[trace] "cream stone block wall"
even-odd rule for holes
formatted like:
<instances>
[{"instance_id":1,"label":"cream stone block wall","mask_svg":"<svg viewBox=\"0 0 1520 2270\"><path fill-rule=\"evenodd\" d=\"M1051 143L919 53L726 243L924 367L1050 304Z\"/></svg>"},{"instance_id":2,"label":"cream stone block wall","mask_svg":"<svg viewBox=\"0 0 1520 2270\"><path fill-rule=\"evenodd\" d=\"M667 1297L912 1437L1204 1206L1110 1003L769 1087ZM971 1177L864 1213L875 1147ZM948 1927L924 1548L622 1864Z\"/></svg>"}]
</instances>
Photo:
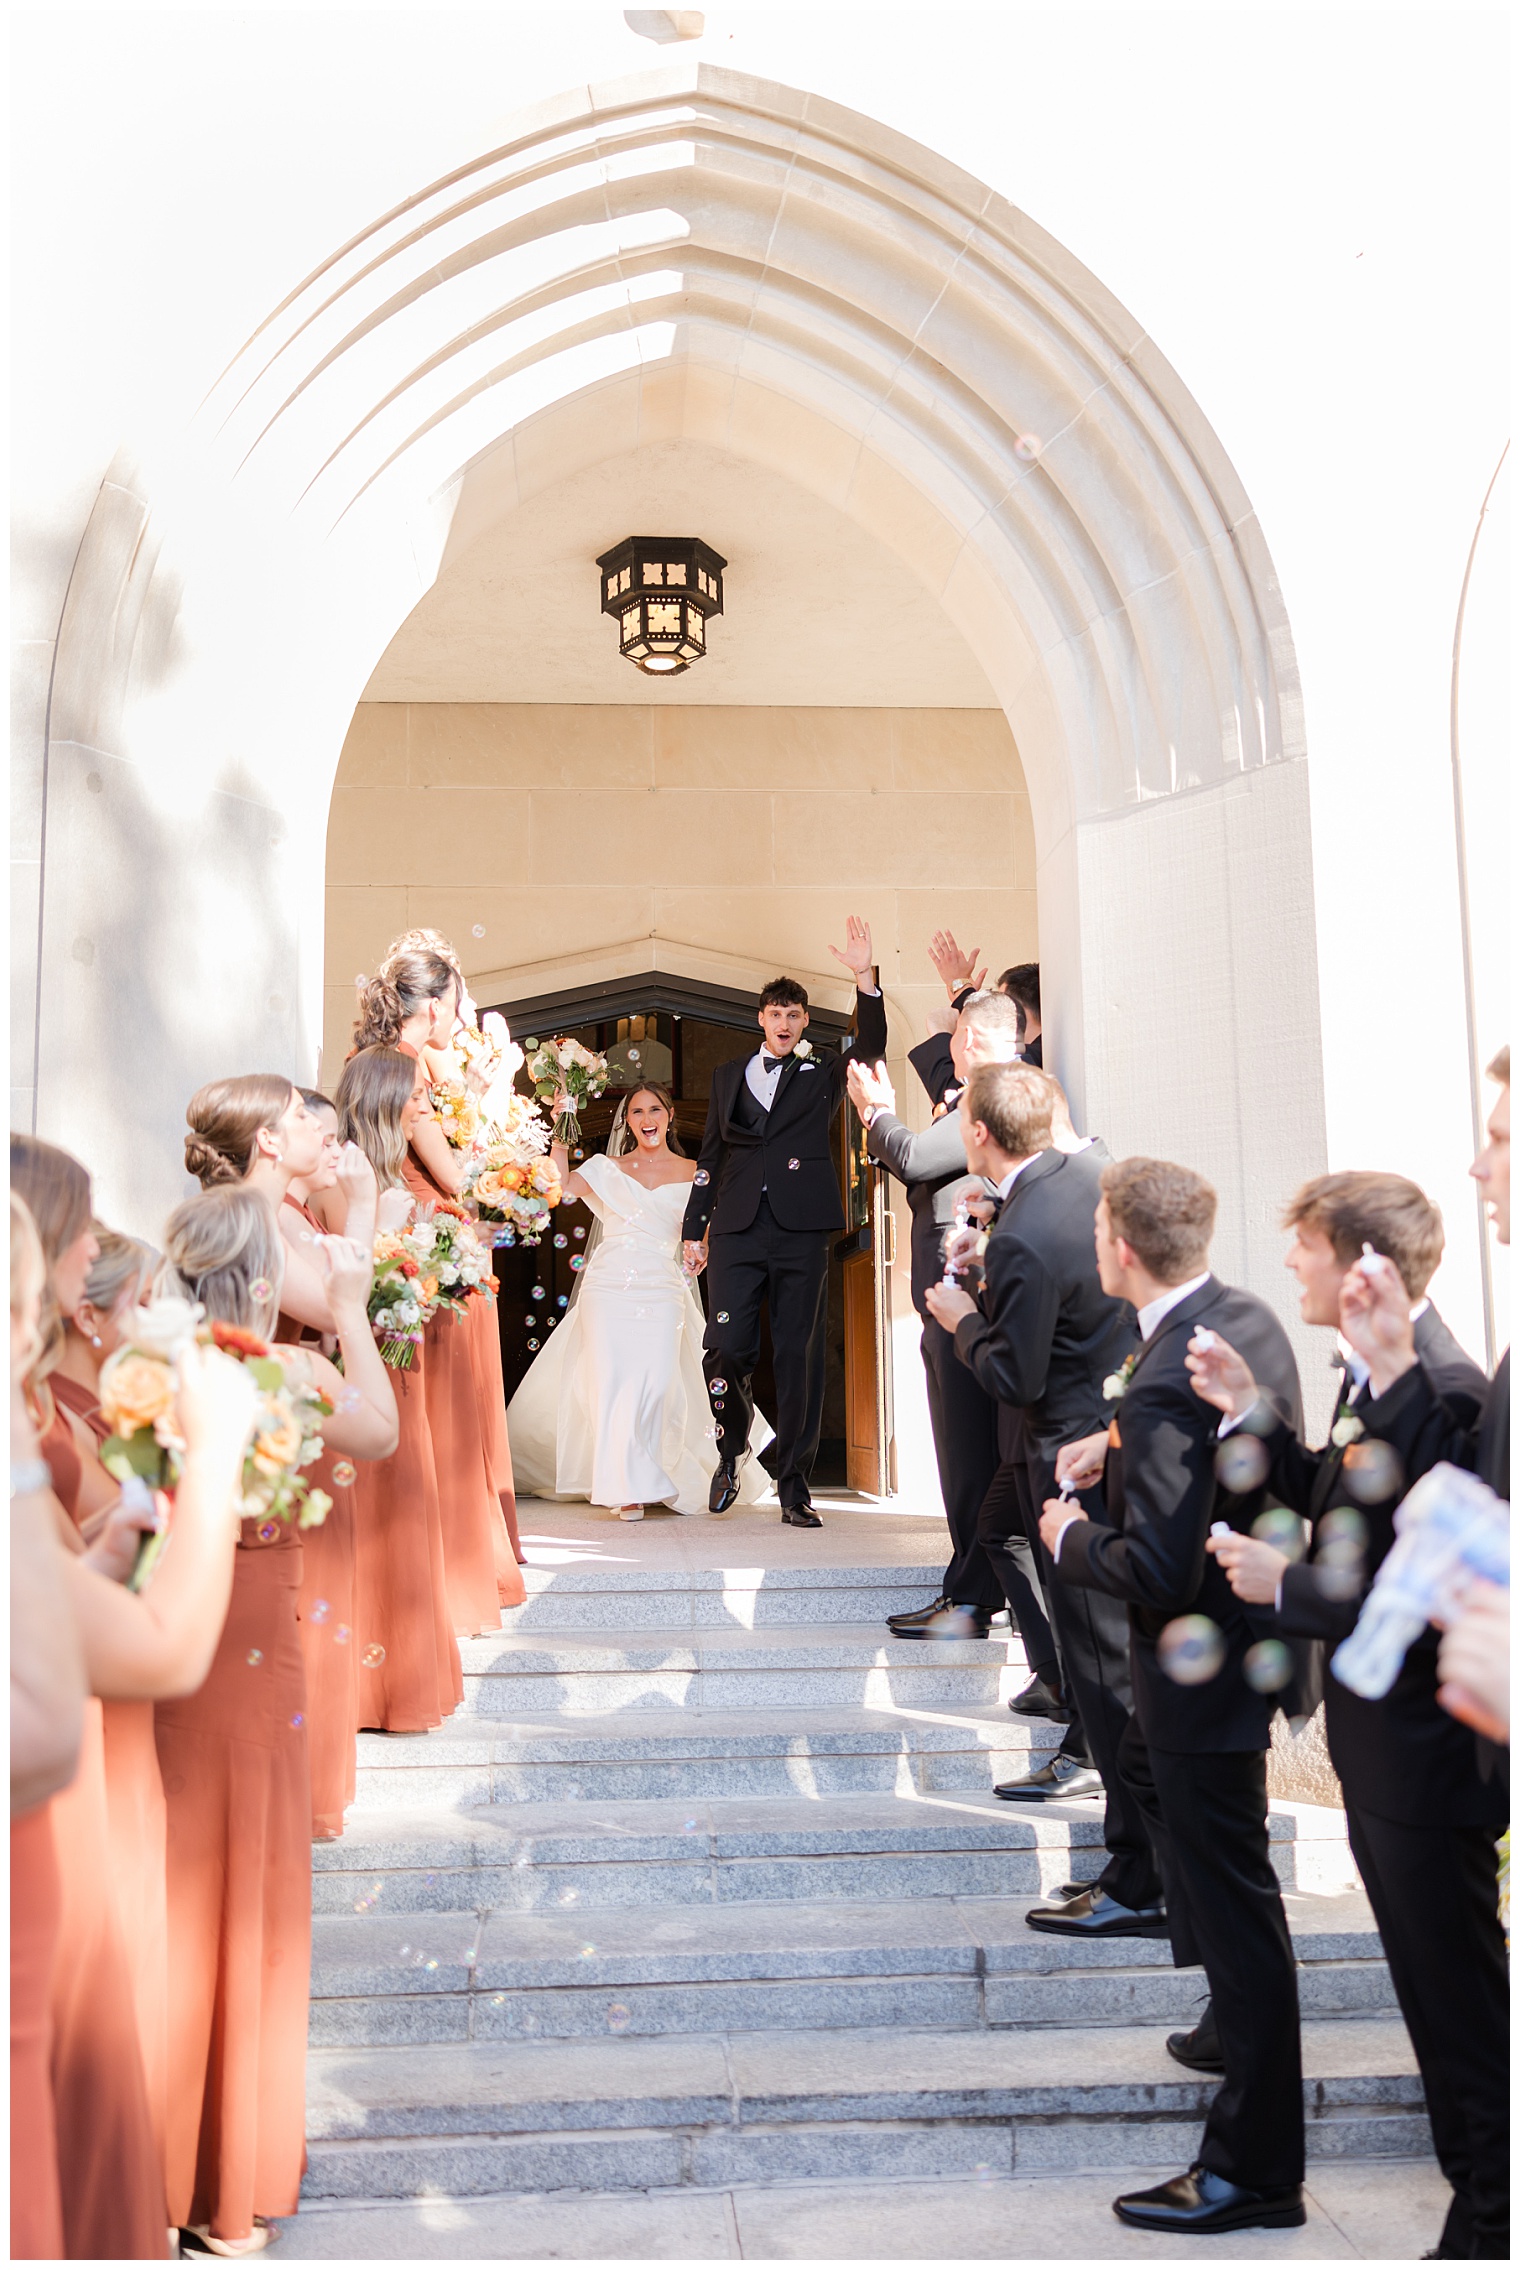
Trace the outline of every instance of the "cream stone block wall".
<instances>
[{"instance_id":1,"label":"cream stone block wall","mask_svg":"<svg viewBox=\"0 0 1520 2270\"><path fill-rule=\"evenodd\" d=\"M608 953L630 970L657 965L741 985L787 967L809 982L842 975L827 953L851 910L869 918L892 1014L895 1056L924 1035L926 1015L943 997L925 951L931 931L945 923L998 968L1038 955L1033 828L1022 770L1007 722L999 710L895 710L363 702L356 710L340 761L328 825L325 1070L332 1079L349 1043L356 976L372 973L391 938L407 925L432 924L450 935L485 1000L611 975Z\"/></svg>"}]
</instances>

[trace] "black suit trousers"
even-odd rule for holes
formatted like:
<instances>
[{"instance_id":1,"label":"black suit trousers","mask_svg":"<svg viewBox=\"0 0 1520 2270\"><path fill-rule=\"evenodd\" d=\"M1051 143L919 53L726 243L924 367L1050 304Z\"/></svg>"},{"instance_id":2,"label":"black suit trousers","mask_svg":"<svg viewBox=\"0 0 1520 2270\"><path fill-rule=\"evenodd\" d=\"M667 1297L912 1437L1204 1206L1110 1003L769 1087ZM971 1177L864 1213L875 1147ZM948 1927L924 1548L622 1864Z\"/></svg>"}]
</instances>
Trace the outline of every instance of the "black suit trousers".
<instances>
[{"instance_id":1,"label":"black suit trousers","mask_svg":"<svg viewBox=\"0 0 1520 2270\"><path fill-rule=\"evenodd\" d=\"M996 1612L1004 1605L1004 1588L978 1538L978 1514L998 1466L997 1408L956 1353L953 1339L933 1318L924 1318L921 1344L940 1487L953 1547L942 1587L946 1597L955 1603Z\"/></svg>"},{"instance_id":2,"label":"black suit trousers","mask_svg":"<svg viewBox=\"0 0 1520 2270\"><path fill-rule=\"evenodd\" d=\"M1054 1459L1026 1436L1021 1486L1025 1518L1034 1541L1062 1668L1064 1687L1084 1737L1086 1753L1103 1780L1105 1799L1104 1841L1110 1857L1097 1882L1108 1895L1131 1910L1160 1906L1164 1890L1147 1817L1120 1768L1120 1749L1133 1718L1128 1613L1124 1603L1094 1589L1058 1583L1037 1527L1045 1499L1056 1496ZM1088 1519L1108 1525L1101 1489L1079 1494L1074 1504Z\"/></svg>"},{"instance_id":3,"label":"black suit trousers","mask_svg":"<svg viewBox=\"0 0 1520 2270\"><path fill-rule=\"evenodd\" d=\"M1364 1811L1347 1793L1349 1842L1376 1919L1393 1982L1419 2066L1437 2157L1453 2192L1441 2250L1458 2258L1509 2259L1509 2044L1506 1948L1498 1914L1496 1832L1492 1827L1423 1826L1390 1821Z\"/></svg>"},{"instance_id":4,"label":"black suit trousers","mask_svg":"<svg viewBox=\"0 0 1520 2270\"><path fill-rule=\"evenodd\" d=\"M1120 1761L1138 1802L1146 1809L1163 1873L1175 1962L1182 1968L1201 1961L1206 1974L1225 2067L1225 2078L1210 2108L1197 2158L1203 2166L1236 2184L1266 2193L1290 2189L1304 2180L1304 2141L1301 2047L1295 1958L1267 1837L1266 1752L1182 1753L1148 1749L1135 1722L1121 1745Z\"/></svg>"},{"instance_id":5,"label":"black suit trousers","mask_svg":"<svg viewBox=\"0 0 1520 2270\"><path fill-rule=\"evenodd\" d=\"M776 1391L774 1475L782 1507L805 1506L821 1428L825 1379L825 1323L830 1232L784 1230L762 1196L756 1219L745 1231L710 1234L707 1282L709 1311L702 1358L714 1416L719 1459L734 1462L746 1448L753 1409L752 1374L760 1349L762 1304L768 1304Z\"/></svg>"}]
</instances>

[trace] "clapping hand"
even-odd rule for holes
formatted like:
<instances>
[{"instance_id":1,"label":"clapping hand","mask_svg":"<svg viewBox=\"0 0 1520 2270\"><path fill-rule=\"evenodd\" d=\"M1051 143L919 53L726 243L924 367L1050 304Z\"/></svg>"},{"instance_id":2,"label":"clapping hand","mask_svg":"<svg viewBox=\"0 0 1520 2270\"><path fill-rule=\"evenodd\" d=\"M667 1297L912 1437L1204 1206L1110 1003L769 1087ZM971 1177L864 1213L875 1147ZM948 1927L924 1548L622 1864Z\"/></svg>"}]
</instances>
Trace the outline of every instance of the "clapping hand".
<instances>
[{"instance_id":1,"label":"clapping hand","mask_svg":"<svg viewBox=\"0 0 1520 2270\"><path fill-rule=\"evenodd\" d=\"M828 950L835 958L852 971L858 985L869 986L874 966L870 925L862 918L852 915L847 918L847 939L843 949L831 945Z\"/></svg>"},{"instance_id":2,"label":"clapping hand","mask_svg":"<svg viewBox=\"0 0 1520 2270\"><path fill-rule=\"evenodd\" d=\"M865 1124L869 1125L871 1117L878 1111L895 1112L895 1094L883 1062L871 1067L859 1059L851 1058L846 1066L846 1085L851 1101Z\"/></svg>"},{"instance_id":3,"label":"clapping hand","mask_svg":"<svg viewBox=\"0 0 1520 2270\"><path fill-rule=\"evenodd\" d=\"M1242 1357L1216 1333L1201 1329L1190 1337L1184 1360L1196 1395L1231 1419L1239 1419L1258 1398L1256 1380Z\"/></svg>"},{"instance_id":4,"label":"clapping hand","mask_svg":"<svg viewBox=\"0 0 1520 2270\"><path fill-rule=\"evenodd\" d=\"M980 990L986 975L986 968L977 969L978 948L972 948L969 954L961 950L948 928L934 932L928 947L929 958L944 984L951 1001L968 986Z\"/></svg>"}]
</instances>

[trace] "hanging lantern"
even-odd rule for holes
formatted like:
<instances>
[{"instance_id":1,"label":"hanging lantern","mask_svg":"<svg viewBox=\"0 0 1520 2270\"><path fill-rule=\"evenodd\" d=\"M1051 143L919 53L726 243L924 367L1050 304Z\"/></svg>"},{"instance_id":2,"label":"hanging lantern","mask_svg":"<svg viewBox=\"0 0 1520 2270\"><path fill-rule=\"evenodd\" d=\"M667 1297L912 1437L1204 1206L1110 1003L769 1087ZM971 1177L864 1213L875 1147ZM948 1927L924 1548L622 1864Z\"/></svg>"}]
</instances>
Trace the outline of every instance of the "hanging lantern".
<instances>
[{"instance_id":1,"label":"hanging lantern","mask_svg":"<svg viewBox=\"0 0 1520 2270\"><path fill-rule=\"evenodd\" d=\"M601 573L602 611L618 621L621 653L645 674L668 677L681 673L706 654L706 618L723 612L722 574L728 562L699 539L631 537L596 560Z\"/></svg>"}]
</instances>

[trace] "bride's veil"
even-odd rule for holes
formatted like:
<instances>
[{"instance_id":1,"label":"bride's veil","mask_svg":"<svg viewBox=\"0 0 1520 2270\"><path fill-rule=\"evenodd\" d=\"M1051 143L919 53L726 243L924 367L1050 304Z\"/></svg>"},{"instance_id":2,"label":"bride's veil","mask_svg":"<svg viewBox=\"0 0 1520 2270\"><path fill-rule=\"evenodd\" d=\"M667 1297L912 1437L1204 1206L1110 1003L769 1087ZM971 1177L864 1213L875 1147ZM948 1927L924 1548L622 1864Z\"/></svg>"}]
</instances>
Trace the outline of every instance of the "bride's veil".
<instances>
[{"instance_id":1,"label":"bride's veil","mask_svg":"<svg viewBox=\"0 0 1520 2270\"><path fill-rule=\"evenodd\" d=\"M583 1267L575 1273L575 1279L567 1306L566 1315L574 1307L580 1295L585 1267L603 1236L600 1216L593 1216L592 1226L589 1230L580 1259ZM628 1097L624 1096L619 1102L615 1112L604 1155L611 1159L619 1157L627 1146L626 1113Z\"/></svg>"}]
</instances>

